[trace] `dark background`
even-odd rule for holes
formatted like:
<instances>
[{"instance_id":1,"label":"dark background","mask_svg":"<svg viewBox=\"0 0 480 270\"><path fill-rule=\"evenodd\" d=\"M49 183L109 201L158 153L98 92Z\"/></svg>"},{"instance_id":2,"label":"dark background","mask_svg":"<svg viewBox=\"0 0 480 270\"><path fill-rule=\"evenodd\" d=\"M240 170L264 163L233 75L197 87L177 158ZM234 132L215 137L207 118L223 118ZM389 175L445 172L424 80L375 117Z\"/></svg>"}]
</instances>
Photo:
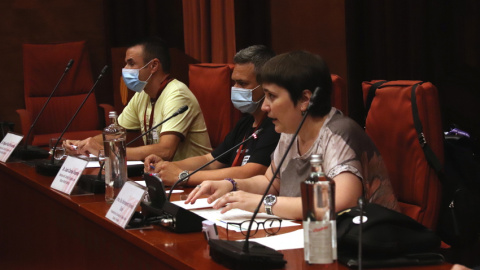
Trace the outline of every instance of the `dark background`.
<instances>
[{"instance_id":1,"label":"dark background","mask_svg":"<svg viewBox=\"0 0 480 270\"><path fill-rule=\"evenodd\" d=\"M480 134L480 95L479 91L480 71L480 1L409 0L405 1L363 0L235 0L236 39L237 50L253 44L262 43L272 47L278 53L299 49L305 49L321 55L329 64L331 71L347 80L349 95L349 115L362 124L364 116L361 92L361 81L379 79L395 80L404 79L431 81L439 89L444 129L455 123L478 138ZM3 59L0 69L1 94L0 105L0 121L14 122L16 132L20 132L20 124L15 109L24 108L23 91L22 43L51 43L86 40L92 63L92 71L95 77L104 65L112 63L111 48L126 46L133 39L147 35L159 35L166 39L172 47L184 52L182 0L139 0L135 1L119 0L3 0L0 4L0 50ZM101 82L96 92L98 103L113 103L114 90L111 82L118 79L119 74L109 74L109 78Z\"/></svg>"}]
</instances>

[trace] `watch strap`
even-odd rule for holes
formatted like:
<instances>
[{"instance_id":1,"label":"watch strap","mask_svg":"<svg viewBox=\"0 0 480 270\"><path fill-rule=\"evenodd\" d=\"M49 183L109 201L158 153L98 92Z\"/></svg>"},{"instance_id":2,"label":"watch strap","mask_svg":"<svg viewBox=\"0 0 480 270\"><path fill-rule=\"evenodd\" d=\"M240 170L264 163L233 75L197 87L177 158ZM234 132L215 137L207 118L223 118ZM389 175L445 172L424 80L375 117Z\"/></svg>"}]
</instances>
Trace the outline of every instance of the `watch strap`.
<instances>
[{"instance_id":1,"label":"watch strap","mask_svg":"<svg viewBox=\"0 0 480 270\"><path fill-rule=\"evenodd\" d=\"M265 210L267 214L272 215L273 215L272 206L273 205L265 205Z\"/></svg>"}]
</instances>

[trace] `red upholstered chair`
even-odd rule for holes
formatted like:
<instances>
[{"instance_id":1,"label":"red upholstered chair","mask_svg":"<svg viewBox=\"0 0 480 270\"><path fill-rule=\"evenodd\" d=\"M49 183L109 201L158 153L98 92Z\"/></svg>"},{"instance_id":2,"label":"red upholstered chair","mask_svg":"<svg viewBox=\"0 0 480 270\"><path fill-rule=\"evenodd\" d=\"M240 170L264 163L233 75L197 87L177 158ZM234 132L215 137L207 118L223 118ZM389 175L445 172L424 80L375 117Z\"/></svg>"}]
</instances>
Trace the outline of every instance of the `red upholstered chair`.
<instances>
[{"instance_id":1,"label":"red upholstered chair","mask_svg":"<svg viewBox=\"0 0 480 270\"><path fill-rule=\"evenodd\" d=\"M28 143L37 146L48 146L50 138L59 136L93 85L89 55L84 41L55 44L23 44L24 81L25 109L16 110L21 119L22 132L25 137L32 123L55 86L70 59L75 61L72 67L60 84L57 90L37 122ZM101 130L98 111L95 95L92 93L63 137L69 139L81 139L98 134Z\"/></svg>"},{"instance_id":2,"label":"red upholstered chair","mask_svg":"<svg viewBox=\"0 0 480 270\"><path fill-rule=\"evenodd\" d=\"M331 98L332 106L340 110L346 115L348 115L348 99L347 95L346 84L344 80L339 76L335 74L331 74L332 84L332 93Z\"/></svg>"},{"instance_id":3,"label":"red upholstered chair","mask_svg":"<svg viewBox=\"0 0 480 270\"><path fill-rule=\"evenodd\" d=\"M241 116L241 112L234 108L230 98L232 85L231 76L233 69L233 65L229 64L211 64L204 63L200 64L189 64L189 87L196 97L202 110L209 133L211 143L213 148L217 147L224 139L227 134L235 125Z\"/></svg>"},{"instance_id":4,"label":"red upholstered chair","mask_svg":"<svg viewBox=\"0 0 480 270\"><path fill-rule=\"evenodd\" d=\"M441 195L441 184L434 169L429 165L419 142L412 115L411 85L417 81L391 81L383 84L377 89L366 119L366 132L371 138L379 150L385 162L394 191L400 203L401 211L429 228L434 229L438 218ZM423 126L423 131L426 141L443 165L443 137L437 88L427 81L416 88L416 95L419 117ZM371 81L362 83L364 100L367 100L367 94L372 84L379 81Z\"/></svg>"},{"instance_id":5,"label":"red upholstered chair","mask_svg":"<svg viewBox=\"0 0 480 270\"><path fill-rule=\"evenodd\" d=\"M189 87L197 98L205 118L212 146L214 148L220 144L228 132L233 128L242 114L232 105L230 98L230 90L232 85L231 76L233 69L233 64L214 64L202 63L200 64L189 64ZM345 81L338 75L332 74L332 105L347 114L347 97Z\"/></svg>"}]
</instances>

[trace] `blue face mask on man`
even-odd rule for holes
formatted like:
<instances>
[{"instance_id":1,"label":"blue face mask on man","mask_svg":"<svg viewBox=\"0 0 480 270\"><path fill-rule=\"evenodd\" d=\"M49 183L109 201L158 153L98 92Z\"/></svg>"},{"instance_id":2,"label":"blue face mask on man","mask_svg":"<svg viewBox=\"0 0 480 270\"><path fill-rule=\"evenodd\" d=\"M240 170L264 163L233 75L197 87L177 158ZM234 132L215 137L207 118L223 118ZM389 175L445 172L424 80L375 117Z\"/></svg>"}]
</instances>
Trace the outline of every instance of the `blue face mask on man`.
<instances>
[{"instance_id":1,"label":"blue face mask on man","mask_svg":"<svg viewBox=\"0 0 480 270\"><path fill-rule=\"evenodd\" d=\"M232 87L231 90L231 100L235 108L239 110L243 113L253 113L258 107L260 103L261 103L265 96L262 97L259 101L255 102L253 100L253 91L259 87L261 85L258 85L258 86L252 89L245 89L236 87Z\"/></svg>"},{"instance_id":2,"label":"blue face mask on man","mask_svg":"<svg viewBox=\"0 0 480 270\"><path fill-rule=\"evenodd\" d=\"M141 92L144 88L148 82L148 81L152 75L151 73L149 77L148 77L146 81L141 81L139 78L139 71L149 65L152 60L145 65L141 68L137 69L129 69L123 68L122 71L122 76L125 83L127 87L128 88L136 92Z\"/></svg>"}]
</instances>

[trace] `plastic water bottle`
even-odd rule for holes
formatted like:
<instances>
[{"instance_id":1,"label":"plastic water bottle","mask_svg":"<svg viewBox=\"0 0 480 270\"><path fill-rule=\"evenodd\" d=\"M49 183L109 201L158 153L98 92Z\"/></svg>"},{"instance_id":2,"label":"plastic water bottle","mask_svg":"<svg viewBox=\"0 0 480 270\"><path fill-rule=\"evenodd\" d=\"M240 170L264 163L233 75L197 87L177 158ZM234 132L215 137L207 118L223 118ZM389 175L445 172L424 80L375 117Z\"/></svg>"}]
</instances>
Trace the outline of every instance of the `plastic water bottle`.
<instances>
[{"instance_id":1,"label":"plastic water bottle","mask_svg":"<svg viewBox=\"0 0 480 270\"><path fill-rule=\"evenodd\" d=\"M105 200L108 202L113 202L126 181L127 181L126 146L126 133L124 128L117 124L117 113L114 111L110 111L109 116L111 123L103 131L103 136L105 155L105 182L106 186L105 193Z\"/></svg>"},{"instance_id":2,"label":"plastic water bottle","mask_svg":"<svg viewBox=\"0 0 480 270\"><path fill-rule=\"evenodd\" d=\"M304 240L304 257L307 262L313 264L325 264L332 263L337 259L336 238L335 205L334 201L335 195L335 185L334 181L326 177L323 171L322 164L322 159L320 155L312 155L310 160L311 166L311 174L301 185L303 216Z\"/></svg>"}]
</instances>

